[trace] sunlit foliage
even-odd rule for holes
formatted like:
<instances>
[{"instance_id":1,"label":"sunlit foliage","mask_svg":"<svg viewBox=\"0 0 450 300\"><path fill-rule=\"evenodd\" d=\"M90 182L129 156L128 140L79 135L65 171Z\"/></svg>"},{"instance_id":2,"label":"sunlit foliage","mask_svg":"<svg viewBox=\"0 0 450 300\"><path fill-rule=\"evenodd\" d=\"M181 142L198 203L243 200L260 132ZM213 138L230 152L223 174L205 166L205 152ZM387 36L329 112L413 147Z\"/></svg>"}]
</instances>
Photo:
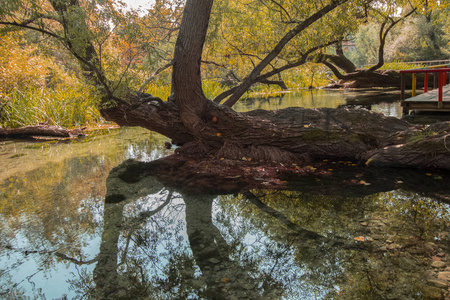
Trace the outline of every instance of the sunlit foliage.
<instances>
[{"instance_id":1,"label":"sunlit foliage","mask_svg":"<svg viewBox=\"0 0 450 300\"><path fill-rule=\"evenodd\" d=\"M100 76L101 86L96 84L97 89L107 89L109 94L121 95L121 91L130 89L144 91L165 99L170 95L171 69L175 43L180 26L185 0L155 0L146 11L127 9L123 2L110 0L79 1L79 5L62 14L61 10L67 3L60 1L29 0L25 1L5 0L0 10L0 31L2 38L0 49L0 93L7 94L15 90L23 92L28 89L59 88L63 85L89 85L93 82L80 81L81 75L91 72L75 66L73 56L92 65L98 72L90 76ZM287 44L280 53L261 73L265 73L285 67L285 71L269 77L272 81L284 82L289 89L320 86L326 84L327 76L323 67L310 63L318 53L332 51L334 42L345 40L356 40L357 50L348 54L359 65L375 62L378 44L378 26L387 20L397 18L409 10L416 9L417 16L404 24L388 41L386 59L391 60L410 60L440 57L448 53L448 30L445 26L447 18L448 3L444 1L362 0L352 0L344 3L309 26ZM212 99L225 90L242 82L253 68L261 62L287 33L307 18L327 5L330 1L317 2L284 0L280 1L259 0L255 1L225 1L215 1L203 54L202 75L205 80L204 87L208 98ZM246 96L282 90L278 86L259 83L252 86ZM30 39L30 30L40 37ZM64 29L64 24L71 24L70 30ZM438 51L430 51L437 46L442 48ZM422 21L431 16L431 22ZM70 50L72 58L67 54L66 50Z\"/></svg>"}]
</instances>

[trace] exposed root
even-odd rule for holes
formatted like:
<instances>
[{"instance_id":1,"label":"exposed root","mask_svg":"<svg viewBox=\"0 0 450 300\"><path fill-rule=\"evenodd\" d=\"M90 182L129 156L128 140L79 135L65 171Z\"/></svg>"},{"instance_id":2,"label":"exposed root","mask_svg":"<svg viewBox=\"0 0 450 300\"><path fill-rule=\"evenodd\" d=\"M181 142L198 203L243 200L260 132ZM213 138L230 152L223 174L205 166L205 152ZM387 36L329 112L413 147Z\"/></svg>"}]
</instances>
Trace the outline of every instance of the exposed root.
<instances>
[{"instance_id":1,"label":"exposed root","mask_svg":"<svg viewBox=\"0 0 450 300\"><path fill-rule=\"evenodd\" d=\"M189 156L203 157L207 157L214 154L221 145L215 145L212 143L208 143L201 141L193 141L185 144L181 147L175 150L177 151L174 151L178 154Z\"/></svg>"},{"instance_id":2,"label":"exposed root","mask_svg":"<svg viewBox=\"0 0 450 300\"><path fill-rule=\"evenodd\" d=\"M200 141L196 141L194 142L189 142L176 150L176 154L198 158L205 157L213 157L216 159L223 159L254 162L283 163L291 163L310 162L309 156L305 155L300 156L288 151L279 148L268 146L245 146L240 144L227 142L224 145L207 143Z\"/></svg>"},{"instance_id":3,"label":"exposed root","mask_svg":"<svg viewBox=\"0 0 450 300\"><path fill-rule=\"evenodd\" d=\"M277 163L286 163L299 162L301 159L292 153L278 148L267 146L251 146L245 147L241 145L230 143L225 143L217 152L215 155L216 158L223 158L239 160L258 161L270 162Z\"/></svg>"}]
</instances>

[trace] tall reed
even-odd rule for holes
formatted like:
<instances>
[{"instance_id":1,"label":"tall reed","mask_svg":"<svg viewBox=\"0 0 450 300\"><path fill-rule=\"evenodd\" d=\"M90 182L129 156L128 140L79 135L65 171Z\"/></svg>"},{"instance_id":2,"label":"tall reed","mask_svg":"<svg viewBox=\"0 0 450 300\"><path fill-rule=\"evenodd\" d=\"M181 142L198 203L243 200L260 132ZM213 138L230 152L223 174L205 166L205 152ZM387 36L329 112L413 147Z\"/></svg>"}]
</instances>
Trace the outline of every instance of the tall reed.
<instances>
[{"instance_id":1,"label":"tall reed","mask_svg":"<svg viewBox=\"0 0 450 300\"><path fill-rule=\"evenodd\" d=\"M55 90L43 89L32 89L24 91L15 90L7 95L0 98L0 120L2 127L9 127L13 128L28 125L32 125L45 122L51 125L56 125L68 128L85 125L104 123L96 107L93 95L89 90L79 90L71 88L60 88Z\"/></svg>"}]
</instances>

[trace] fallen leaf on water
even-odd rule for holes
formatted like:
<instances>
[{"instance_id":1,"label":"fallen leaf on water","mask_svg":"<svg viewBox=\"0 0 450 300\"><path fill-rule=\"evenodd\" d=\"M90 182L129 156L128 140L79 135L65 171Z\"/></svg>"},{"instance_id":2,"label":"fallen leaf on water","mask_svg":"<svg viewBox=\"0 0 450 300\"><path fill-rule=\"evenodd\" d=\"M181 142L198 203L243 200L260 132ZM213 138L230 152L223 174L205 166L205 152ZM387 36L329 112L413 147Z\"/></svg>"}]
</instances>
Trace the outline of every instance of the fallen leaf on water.
<instances>
[{"instance_id":1,"label":"fallen leaf on water","mask_svg":"<svg viewBox=\"0 0 450 300\"><path fill-rule=\"evenodd\" d=\"M361 242L364 242L365 240L366 239L362 236L357 236L359 237L355 237L354 240Z\"/></svg>"}]
</instances>

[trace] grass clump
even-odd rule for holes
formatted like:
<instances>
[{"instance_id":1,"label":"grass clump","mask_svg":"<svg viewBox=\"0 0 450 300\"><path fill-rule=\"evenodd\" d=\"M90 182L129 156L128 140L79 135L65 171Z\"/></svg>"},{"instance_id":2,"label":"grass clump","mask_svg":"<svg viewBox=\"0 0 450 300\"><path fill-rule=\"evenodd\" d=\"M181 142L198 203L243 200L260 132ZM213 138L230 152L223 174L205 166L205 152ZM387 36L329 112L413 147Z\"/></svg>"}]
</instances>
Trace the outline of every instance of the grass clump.
<instances>
[{"instance_id":1,"label":"grass clump","mask_svg":"<svg viewBox=\"0 0 450 300\"><path fill-rule=\"evenodd\" d=\"M99 112L96 107L96 102L92 92L87 89L82 90L71 88L60 88L55 90L49 89L30 89L25 91L15 90L8 94L4 95L0 98L0 126L5 127L14 128L29 125L34 125L40 123L46 123L67 128L71 128L83 125L99 124L104 122Z\"/></svg>"},{"instance_id":2,"label":"grass clump","mask_svg":"<svg viewBox=\"0 0 450 300\"><path fill-rule=\"evenodd\" d=\"M426 66L421 64L417 64L398 62L392 62L390 63L386 63L379 69L382 70L403 70L418 69L423 68Z\"/></svg>"}]
</instances>

